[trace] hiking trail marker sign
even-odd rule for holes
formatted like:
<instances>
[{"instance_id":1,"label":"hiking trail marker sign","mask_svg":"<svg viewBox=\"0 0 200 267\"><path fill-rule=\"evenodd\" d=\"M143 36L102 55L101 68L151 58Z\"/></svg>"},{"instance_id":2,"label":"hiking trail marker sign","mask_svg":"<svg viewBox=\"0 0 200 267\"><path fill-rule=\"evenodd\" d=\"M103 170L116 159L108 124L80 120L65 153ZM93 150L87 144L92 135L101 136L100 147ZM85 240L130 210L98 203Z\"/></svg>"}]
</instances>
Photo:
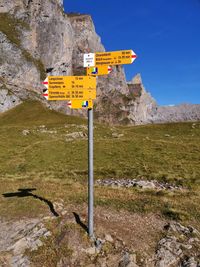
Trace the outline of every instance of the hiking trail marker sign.
<instances>
[{"instance_id":1,"label":"hiking trail marker sign","mask_svg":"<svg viewBox=\"0 0 200 267\"><path fill-rule=\"evenodd\" d=\"M137 57L134 51L132 50L121 50L123 51L104 52L100 52L94 53L84 54L84 67L97 67L105 65L109 66L110 65L115 65L132 64L133 62L136 58Z\"/></svg>"},{"instance_id":2,"label":"hiking trail marker sign","mask_svg":"<svg viewBox=\"0 0 200 267\"><path fill-rule=\"evenodd\" d=\"M112 68L111 66L103 65L104 66L94 67L88 67L87 70L87 76L96 76L107 75L111 73L112 72Z\"/></svg>"},{"instance_id":3,"label":"hiking trail marker sign","mask_svg":"<svg viewBox=\"0 0 200 267\"><path fill-rule=\"evenodd\" d=\"M96 99L96 77L86 76L48 76L43 83L45 85L46 89L43 90L43 96L48 100L72 100L76 99L77 100L87 100Z\"/></svg>"},{"instance_id":4,"label":"hiking trail marker sign","mask_svg":"<svg viewBox=\"0 0 200 267\"><path fill-rule=\"evenodd\" d=\"M78 109L87 108L91 108L89 109L93 108L93 101L91 100L80 100L74 99L76 100L72 100L67 103L67 106L71 108L72 109Z\"/></svg>"}]
</instances>

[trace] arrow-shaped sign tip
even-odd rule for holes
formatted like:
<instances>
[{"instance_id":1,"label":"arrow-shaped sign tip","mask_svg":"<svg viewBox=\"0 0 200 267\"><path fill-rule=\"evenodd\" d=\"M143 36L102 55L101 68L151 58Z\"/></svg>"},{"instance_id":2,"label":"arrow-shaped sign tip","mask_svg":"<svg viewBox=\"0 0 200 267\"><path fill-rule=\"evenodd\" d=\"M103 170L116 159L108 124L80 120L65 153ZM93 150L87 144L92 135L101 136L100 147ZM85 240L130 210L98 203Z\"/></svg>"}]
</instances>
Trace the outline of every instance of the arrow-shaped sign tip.
<instances>
[{"instance_id":1,"label":"arrow-shaped sign tip","mask_svg":"<svg viewBox=\"0 0 200 267\"><path fill-rule=\"evenodd\" d=\"M132 64L133 62L137 57L137 56L133 50L132 51L131 55L132 54L131 56L132 60Z\"/></svg>"},{"instance_id":2,"label":"arrow-shaped sign tip","mask_svg":"<svg viewBox=\"0 0 200 267\"><path fill-rule=\"evenodd\" d=\"M72 101L68 101L67 106L71 108L72 105Z\"/></svg>"},{"instance_id":3,"label":"arrow-shaped sign tip","mask_svg":"<svg viewBox=\"0 0 200 267\"><path fill-rule=\"evenodd\" d=\"M113 70L111 66L108 66L108 73L111 73L112 71Z\"/></svg>"},{"instance_id":4,"label":"arrow-shaped sign tip","mask_svg":"<svg viewBox=\"0 0 200 267\"><path fill-rule=\"evenodd\" d=\"M48 77L42 82L40 83L43 84L48 90Z\"/></svg>"}]
</instances>

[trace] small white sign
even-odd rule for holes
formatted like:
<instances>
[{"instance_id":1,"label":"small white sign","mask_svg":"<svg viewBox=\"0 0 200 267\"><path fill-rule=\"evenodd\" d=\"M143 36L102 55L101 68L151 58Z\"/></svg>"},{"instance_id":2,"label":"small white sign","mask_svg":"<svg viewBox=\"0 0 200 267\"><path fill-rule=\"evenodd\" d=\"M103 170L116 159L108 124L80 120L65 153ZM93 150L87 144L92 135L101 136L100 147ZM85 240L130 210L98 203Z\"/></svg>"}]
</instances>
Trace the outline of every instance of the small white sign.
<instances>
[{"instance_id":1,"label":"small white sign","mask_svg":"<svg viewBox=\"0 0 200 267\"><path fill-rule=\"evenodd\" d=\"M84 67L91 67L95 66L95 53L91 53L87 54L84 54Z\"/></svg>"}]
</instances>

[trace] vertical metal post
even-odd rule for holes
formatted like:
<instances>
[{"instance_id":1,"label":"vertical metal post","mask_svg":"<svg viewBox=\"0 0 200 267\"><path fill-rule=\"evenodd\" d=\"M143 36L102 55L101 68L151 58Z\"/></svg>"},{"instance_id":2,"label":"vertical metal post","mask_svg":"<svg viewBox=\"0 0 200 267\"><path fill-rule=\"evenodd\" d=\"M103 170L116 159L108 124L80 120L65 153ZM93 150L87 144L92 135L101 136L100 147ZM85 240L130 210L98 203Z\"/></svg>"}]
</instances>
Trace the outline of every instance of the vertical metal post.
<instances>
[{"instance_id":1,"label":"vertical metal post","mask_svg":"<svg viewBox=\"0 0 200 267\"><path fill-rule=\"evenodd\" d=\"M94 215L93 216L94 210L94 186L93 167L93 109L88 109L88 233L90 238L91 236L91 239L94 235L93 231L94 231L93 227Z\"/></svg>"}]
</instances>

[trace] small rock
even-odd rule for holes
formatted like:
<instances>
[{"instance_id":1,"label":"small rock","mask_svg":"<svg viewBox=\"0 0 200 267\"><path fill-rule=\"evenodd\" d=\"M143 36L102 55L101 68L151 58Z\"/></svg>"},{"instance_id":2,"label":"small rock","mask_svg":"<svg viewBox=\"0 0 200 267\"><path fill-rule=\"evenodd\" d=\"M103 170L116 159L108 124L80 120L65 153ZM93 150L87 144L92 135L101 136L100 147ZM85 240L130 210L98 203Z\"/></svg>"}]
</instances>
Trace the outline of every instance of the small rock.
<instances>
[{"instance_id":1,"label":"small rock","mask_svg":"<svg viewBox=\"0 0 200 267\"><path fill-rule=\"evenodd\" d=\"M182 244L182 248L189 250L192 249L192 245L188 244Z\"/></svg>"},{"instance_id":2,"label":"small rock","mask_svg":"<svg viewBox=\"0 0 200 267\"><path fill-rule=\"evenodd\" d=\"M112 132L112 137L117 138L123 137L125 135L123 134L119 134L115 132L113 134Z\"/></svg>"},{"instance_id":3,"label":"small rock","mask_svg":"<svg viewBox=\"0 0 200 267\"><path fill-rule=\"evenodd\" d=\"M141 181L137 182L137 185L142 188L145 189L154 189L156 187L154 183L153 182L145 181Z\"/></svg>"},{"instance_id":4,"label":"small rock","mask_svg":"<svg viewBox=\"0 0 200 267\"><path fill-rule=\"evenodd\" d=\"M167 237L162 239L161 239L158 245L158 249L156 253L156 267L167 267L176 265L179 261L181 257L183 254L182 250L180 249L181 245L182 244L178 242L175 237Z\"/></svg>"},{"instance_id":5,"label":"small rock","mask_svg":"<svg viewBox=\"0 0 200 267\"><path fill-rule=\"evenodd\" d=\"M129 254L127 251L123 256L122 260L120 261L118 267L127 267L127 266L130 262Z\"/></svg>"},{"instance_id":6,"label":"small rock","mask_svg":"<svg viewBox=\"0 0 200 267\"><path fill-rule=\"evenodd\" d=\"M74 140L70 138L66 138L65 140L66 142L70 142Z\"/></svg>"},{"instance_id":7,"label":"small rock","mask_svg":"<svg viewBox=\"0 0 200 267\"><path fill-rule=\"evenodd\" d=\"M114 240L113 239L111 236L112 235L106 234L105 236L105 240L111 243L113 243Z\"/></svg>"},{"instance_id":8,"label":"small rock","mask_svg":"<svg viewBox=\"0 0 200 267\"><path fill-rule=\"evenodd\" d=\"M139 267L136 263L132 262L128 262L130 263L125 267Z\"/></svg>"},{"instance_id":9,"label":"small rock","mask_svg":"<svg viewBox=\"0 0 200 267\"><path fill-rule=\"evenodd\" d=\"M199 267L198 262L197 264L196 260L192 257L187 260L185 260L181 266L182 267Z\"/></svg>"},{"instance_id":10,"label":"small rock","mask_svg":"<svg viewBox=\"0 0 200 267\"><path fill-rule=\"evenodd\" d=\"M95 247L91 247L85 250L86 254L92 255L96 254L96 248Z\"/></svg>"},{"instance_id":11,"label":"small rock","mask_svg":"<svg viewBox=\"0 0 200 267\"><path fill-rule=\"evenodd\" d=\"M187 254L191 255L191 253L195 247L196 245L196 238L190 236L195 232L196 232L196 229L190 226L186 227L176 222L169 222L164 228L167 232L168 236L164 238L159 241L155 259L156 263L155 266L158 267L168 267L172 266L187 267L198 267L198 265L194 258L192 258L192 257L188 259ZM199 240L198 237L197 240Z\"/></svg>"},{"instance_id":12,"label":"small rock","mask_svg":"<svg viewBox=\"0 0 200 267\"><path fill-rule=\"evenodd\" d=\"M75 132L71 133L64 135L68 138L78 139L79 138L86 138L87 136L87 134L83 132Z\"/></svg>"},{"instance_id":13,"label":"small rock","mask_svg":"<svg viewBox=\"0 0 200 267\"><path fill-rule=\"evenodd\" d=\"M99 238L98 237L95 241L95 246L97 251L98 249L98 253L100 251L104 243L104 241Z\"/></svg>"},{"instance_id":14,"label":"small rock","mask_svg":"<svg viewBox=\"0 0 200 267\"><path fill-rule=\"evenodd\" d=\"M134 253L130 254L129 258L130 256L130 261L134 262L134 263L138 262L136 260L136 255L137 254Z\"/></svg>"},{"instance_id":15,"label":"small rock","mask_svg":"<svg viewBox=\"0 0 200 267\"><path fill-rule=\"evenodd\" d=\"M188 226L189 231L194 234L199 235L200 235L200 232L195 229L194 227L190 226Z\"/></svg>"},{"instance_id":16,"label":"small rock","mask_svg":"<svg viewBox=\"0 0 200 267\"><path fill-rule=\"evenodd\" d=\"M28 240L25 238L23 238L21 239L15 243L13 247L12 246L14 254L14 255L23 254L24 252L28 247Z\"/></svg>"},{"instance_id":17,"label":"small rock","mask_svg":"<svg viewBox=\"0 0 200 267\"><path fill-rule=\"evenodd\" d=\"M118 138L118 134L114 132L113 134L112 132L112 137L117 138Z\"/></svg>"},{"instance_id":18,"label":"small rock","mask_svg":"<svg viewBox=\"0 0 200 267\"><path fill-rule=\"evenodd\" d=\"M190 243L190 244L195 242L198 243L200 242L199 238L190 238L188 242Z\"/></svg>"},{"instance_id":19,"label":"small rock","mask_svg":"<svg viewBox=\"0 0 200 267\"><path fill-rule=\"evenodd\" d=\"M30 266L30 262L27 257L28 256L19 255L18 256L14 256L11 261L11 266L14 267L28 267Z\"/></svg>"},{"instance_id":20,"label":"small rock","mask_svg":"<svg viewBox=\"0 0 200 267\"><path fill-rule=\"evenodd\" d=\"M27 129L26 129L22 131L22 133L25 137L26 136L30 134L30 131Z\"/></svg>"}]
</instances>

